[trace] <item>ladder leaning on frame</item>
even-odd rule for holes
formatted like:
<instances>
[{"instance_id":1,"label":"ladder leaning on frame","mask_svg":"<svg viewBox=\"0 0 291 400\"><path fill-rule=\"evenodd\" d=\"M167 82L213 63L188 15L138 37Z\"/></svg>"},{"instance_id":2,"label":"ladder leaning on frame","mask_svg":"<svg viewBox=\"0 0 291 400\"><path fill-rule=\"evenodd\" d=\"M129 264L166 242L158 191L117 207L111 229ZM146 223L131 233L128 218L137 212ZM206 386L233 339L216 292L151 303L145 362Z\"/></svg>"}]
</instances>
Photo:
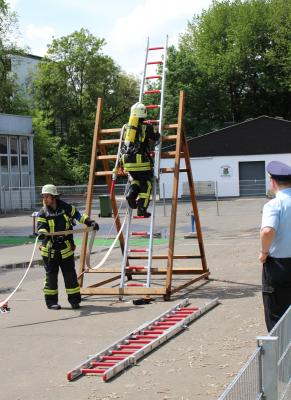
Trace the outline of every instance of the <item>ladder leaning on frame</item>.
<instances>
[{"instance_id":1,"label":"ladder leaning on frame","mask_svg":"<svg viewBox=\"0 0 291 400\"><path fill-rule=\"evenodd\" d=\"M201 228L195 192L188 146L183 128L183 120L185 96L182 90L179 96L178 122L174 124L163 126L164 131L176 131L175 135L161 136L161 142L176 142L176 151L161 151L161 158L174 158L174 168L161 168L159 172L173 174L172 204L171 211L169 238L167 254L152 255L152 259L166 262L166 267L151 267L151 274L165 275L165 285L156 287L134 286L117 287L105 286L121 278L120 267L103 267L97 270L92 269L86 270L85 263L88 235L86 231L83 236L79 272L79 280L82 295L115 295L119 296L126 295L163 295L165 300L169 300L171 295L199 280L207 278L210 273L207 267ZM119 138L112 138L113 135L120 134L120 128L108 129L101 129L102 98L98 98L92 149L92 153L86 203L86 214L91 215L93 193L93 189L95 177L105 176L109 191L111 186L112 178L112 171L109 165L109 160L115 160L117 155L109 155L106 150L106 146L119 145ZM174 254L178 198L179 172L186 172L189 185L192 209L195 220L197 235L199 254ZM106 273L111 274L109 278L84 288L84 276L88 273ZM174 267L174 260L185 260L189 261L200 260L202 265L198 268L192 265L185 267ZM114 192L111 198L117 233L121 226ZM131 260L148 260L148 254L131 253L127 258L127 268L130 268ZM173 275L189 275L187 281L177 286L173 286ZM147 269L130 269L130 275L147 275ZM102 160L104 171L96 171L96 160ZM124 238L122 232L119 239L122 254L124 254ZM181 158L185 159L185 168L180 167ZM100 155L96 155L98 150Z\"/></svg>"}]
</instances>

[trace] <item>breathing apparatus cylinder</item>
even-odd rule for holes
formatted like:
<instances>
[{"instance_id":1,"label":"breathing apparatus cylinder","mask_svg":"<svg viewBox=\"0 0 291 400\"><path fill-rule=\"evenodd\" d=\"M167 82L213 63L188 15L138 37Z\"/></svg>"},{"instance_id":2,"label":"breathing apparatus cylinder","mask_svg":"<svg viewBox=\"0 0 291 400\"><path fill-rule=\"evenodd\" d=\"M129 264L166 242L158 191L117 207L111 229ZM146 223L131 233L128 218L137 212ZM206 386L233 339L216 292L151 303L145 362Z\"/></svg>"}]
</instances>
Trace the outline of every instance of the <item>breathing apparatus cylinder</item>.
<instances>
[{"instance_id":1,"label":"breathing apparatus cylinder","mask_svg":"<svg viewBox=\"0 0 291 400\"><path fill-rule=\"evenodd\" d=\"M125 134L124 141L127 147L130 143L134 143L135 141L136 134L139 120L139 117L135 116L130 116Z\"/></svg>"},{"instance_id":2,"label":"breathing apparatus cylinder","mask_svg":"<svg viewBox=\"0 0 291 400\"><path fill-rule=\"evenodd\" d=\"M147 110L144 104L137 102L131 107L131 111L130 116L125 134L124 141L126 146L129 146L132 142L132 145L135 141L137 129L140 117L141 118L146 118L147 114Z\"/></svg>"}]
</instances>

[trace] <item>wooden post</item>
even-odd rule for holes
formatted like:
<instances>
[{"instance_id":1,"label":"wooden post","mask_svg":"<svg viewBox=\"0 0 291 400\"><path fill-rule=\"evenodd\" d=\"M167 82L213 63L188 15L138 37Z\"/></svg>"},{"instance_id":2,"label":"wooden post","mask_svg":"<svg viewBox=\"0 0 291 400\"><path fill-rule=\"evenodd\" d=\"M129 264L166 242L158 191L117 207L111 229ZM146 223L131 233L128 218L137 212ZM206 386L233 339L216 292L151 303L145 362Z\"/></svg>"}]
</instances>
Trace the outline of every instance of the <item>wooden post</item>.
<instances>
[{"instance_id":1,"label":"wooden post","mask_svg":"<svg viewBox=\"0 0 291 400\"><path fill-rule=\"evenodd\" d=\"M166 297L170 295L172 283L172 278L173 262L175 241L176 221L177 206L179 177L180 163L181 144L182 128L183 121L184 107L185 100L184 91L180 91L179 101L178 122L177 134L176 147L175 164L174 169L174 177L172 197L172 205L170 225L168 256L167 265L166 288Z\"/></svg>"},{"instance_id":2,"label":"wooden post","mask_svg":"<svg viewBox=\"0 0 291 400\"><path fill-rule=\"evenodd\" d=\"M87 193L86 202L86 213L90 216L91 214L93 193L95 177L96 164L97 148L99 132L101 127L102 98L98 98L94 130L91 156L91 160L89 176ZM88 232L84 232L83 237L80 257L79 274L80 278L79 279L79 284L82 288L84 278L83 274L85 267L85 263L87 247L88 236Z\"/></svg>"}]
</instances>

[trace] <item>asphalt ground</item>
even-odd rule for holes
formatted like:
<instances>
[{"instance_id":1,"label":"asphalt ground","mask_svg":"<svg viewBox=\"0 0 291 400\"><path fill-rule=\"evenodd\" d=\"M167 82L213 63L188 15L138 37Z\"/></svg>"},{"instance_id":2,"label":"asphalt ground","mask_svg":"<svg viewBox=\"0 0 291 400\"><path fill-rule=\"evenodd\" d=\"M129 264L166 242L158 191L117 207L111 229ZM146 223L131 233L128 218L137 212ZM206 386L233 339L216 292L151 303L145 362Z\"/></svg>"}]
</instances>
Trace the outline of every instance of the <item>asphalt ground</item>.
<instances>
[{"instance_id":1,"label":"asphalt ground","mask_svg":"<svg viewBox=\"0 0 291 400\"><path fill-rule=\"evenodd\" d=\"M42 289L44 275L42 265L32 267L25 281L9 303L12 312L0 315L0 400L69 399L87 400L130 399L146 400L150 398L183 400L190 399L216 400L256 348L256 336L266 334L261 297L261 266L258 261L259 233L262 206L268 200L264 198L251 198L198 203L208 267L211 273L210 279L201 281L174 295L168 303L157 297L151 305L133 306L132 299L138 296L127 297L121 302L115 297L88 296L83 298L80 310L72 310L67 302L62 277L59 278L61 311L48 310L43 302ZM220 304L192 324L184 331L108 383L103 383L99 376L86 376L72 382L66 382L66 373L88 357L102 350L135 328L159 315L186 297L190 299L192 305L200 307L218 296ZM0 248L0 299L5 298L19 282L25 270L13 267L27 262L30 258L33 244L23 244L17 246L5 245ZM178 206L175 253L198 254L196 239L185 239L184 235L191 230L190 203L183 202ZM29 214L0 217L0 235L4 237L22 236L27 237L32 233L32 218ZM166 217L163 205L157 207L156 226L165 240L168 236L169 228L170 204L166 204ZM95 217L100 223L99 240L108 235L113 219ZM116 248L106 266L119 267L121 260L120 249ZM95 245L91 259L92 263L98 263L103 256L105 248ZM165 253L167 244L163 241L155 245L155 253ZM95 274L85 279L85 285L96 282ZM164 279L154 279L153 285L164 285ZM174 278L174 285L182 283L185 277ZM178 265L192 265L193 261L187 261ZM139 222L137 229L144 229L145 225ZM34 260L40 260L38 250Z\"/></svg>"}]
</instances>

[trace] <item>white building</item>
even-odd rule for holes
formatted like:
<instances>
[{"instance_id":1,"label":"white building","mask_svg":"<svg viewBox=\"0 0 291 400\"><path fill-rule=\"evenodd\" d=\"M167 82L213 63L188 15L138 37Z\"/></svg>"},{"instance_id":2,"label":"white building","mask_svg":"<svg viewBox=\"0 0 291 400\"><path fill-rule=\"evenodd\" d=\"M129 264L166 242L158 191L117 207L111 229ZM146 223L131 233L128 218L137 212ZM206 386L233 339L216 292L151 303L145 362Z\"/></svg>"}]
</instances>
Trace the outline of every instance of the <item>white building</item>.
<instances>
[{"instance_id":1,"label":"white building","mask_svg":"<svg viewBox=\"0 0 291 400\"><path fill-rule=\"evenodd\" d=\"M0 114L0 211L2 212L11 209L26 208L30 208L34 201L32 197L30 188L35 186L34 174L33 139L32 122L32 118L28 116L24 116L5 114Z\"/></svg>"},{"instance_id":2,"label":"white building","mask_svg":"<svg viewBox=\"0 0 291 400\"><path fill-rule=\"evenodd\" d=\"M279 117L275 118L264 116L247 120L190 140L188 141L193 175L198 195L208 194L214 196L222 197L267 195L269 187L269 181L266 171L266 166L270 161L277 160L291 165L291 122ZM165 190L165 196L169 199L172 195L173 174L163 174L160 181L160 191ZM179 197L189 194L187 174L181 172L179 182ZM161 167L174 167L173 159L161 160ZM180 166L184 168L184 159Z\"/></svg>"},{"instance_id":3,"label":"white building","mask_svg":"<svg viewBox=\"0 0 291 400\"><path fill-rule=\"evenodd\" d=\"M23 55L10 55L11 64L10 69L11 73L15 75L18 84L22 89L24 94L29 98L28 89L34 74L36 72L38 63L41 61L41 57L29 54L25 54Z\"/></svg>"}]
</instances>

